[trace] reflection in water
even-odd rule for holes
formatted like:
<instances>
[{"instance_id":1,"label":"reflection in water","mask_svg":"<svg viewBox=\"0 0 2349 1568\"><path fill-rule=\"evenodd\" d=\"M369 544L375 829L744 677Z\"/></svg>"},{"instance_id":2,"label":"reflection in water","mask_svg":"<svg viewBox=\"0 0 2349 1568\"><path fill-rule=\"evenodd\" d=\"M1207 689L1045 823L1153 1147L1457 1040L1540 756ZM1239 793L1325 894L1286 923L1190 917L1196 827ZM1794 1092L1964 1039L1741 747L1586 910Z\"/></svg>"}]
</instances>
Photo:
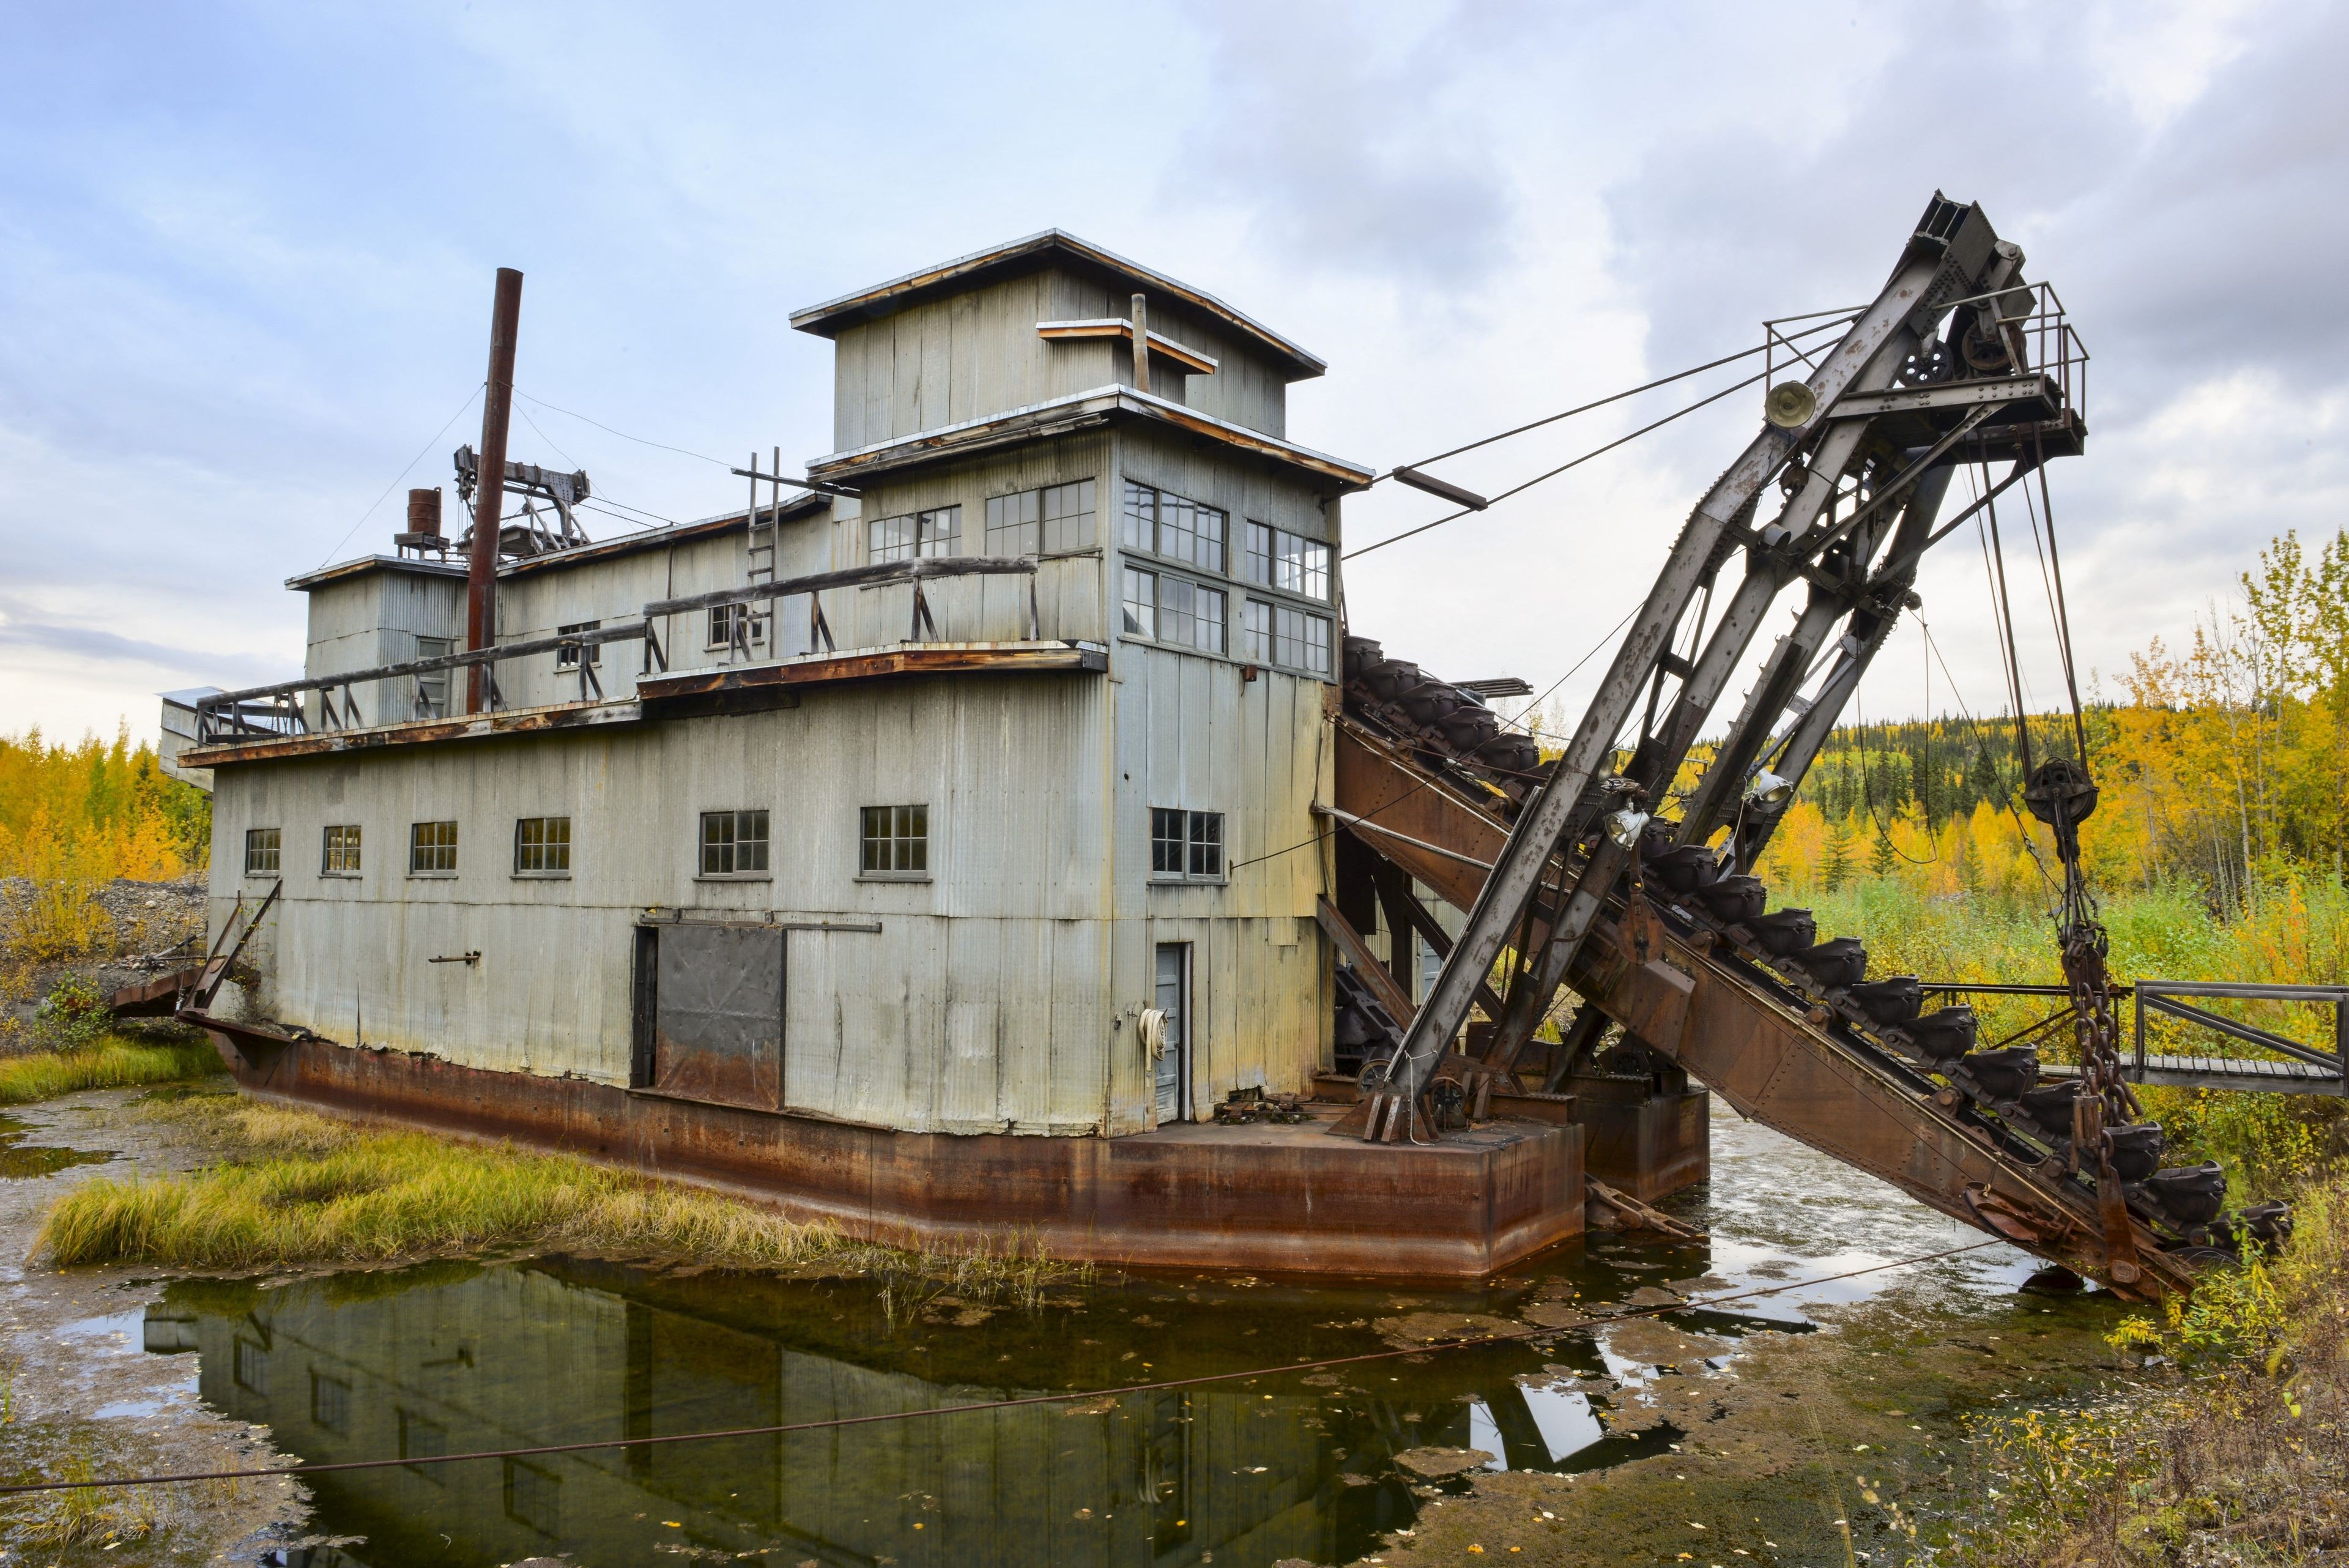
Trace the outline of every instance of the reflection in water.
<instances>
[{"instance_id":1,"label":"reflection in water","mask_svg":"<svg viewBox=\"0 0 2349 1568\"><path fill-rule=\"evenodd\" d=\"M1393 1460L1423 1447L1479 1448L1498 1469L1586 1470L1661 1451L1680 1438L1639 1396L1656 1370L1580 1335L1127 1396L687 1443L657 1441L678 1434L863 1417L1357 1355L1382 1348L1376 1322L1405 1313L1517 1315L1534 1302L1617 1300L1665 1279L1748 1285L1951 1244L1954 1227L1893 1193L1754 1129L1716 1122L1717 1166L1741 1182L1692 1214L1716 1232L1712 1247L1638 1248L1596 1240L1475 1286L1135 1278L1028 1313L988 1314L954 1302L910 1315L874 1283L654 1273L577 1261L438 1265L280 1286L183 1282L150 1311L142 1329L149 1352L196 1354L202 1398L229 1416L268 1426L279 1449L312 1462L391 1458L409 1463L312 1478L316 1532L358 1542L293 1555L294 1568L493 1564L560 1552L596 1564L678 1556L787 1563L1268 1564L1285 1557L1348 1562L1413 1520L1427 1491ZM1732 1339L1754 1328L1801 1326L1800 1304L1860 1294L1891 1282L1877 1276L1830 1291L1680 1317L1684 1326ZM2008 1290L2009 1263L1985 1252L1935 1268L1929 1287L1960 1311ZM436 1456L589 1440L617 1445L588 1452L423 1464Z\"/></svg>"},{"instance_id":2,"label":"reflection in water","mask_svg":"<svg viewBox=\"0 0 2349 1568\"><path fill-rule=\"evenodd\" d=\"M0 1114L0 1179L40 1178L79 1165L107 1162L114 1157L109 1152L53 1147L27 1146L23 1141L31 1129L18 1118Z\"/></svg>"}]
</instances>

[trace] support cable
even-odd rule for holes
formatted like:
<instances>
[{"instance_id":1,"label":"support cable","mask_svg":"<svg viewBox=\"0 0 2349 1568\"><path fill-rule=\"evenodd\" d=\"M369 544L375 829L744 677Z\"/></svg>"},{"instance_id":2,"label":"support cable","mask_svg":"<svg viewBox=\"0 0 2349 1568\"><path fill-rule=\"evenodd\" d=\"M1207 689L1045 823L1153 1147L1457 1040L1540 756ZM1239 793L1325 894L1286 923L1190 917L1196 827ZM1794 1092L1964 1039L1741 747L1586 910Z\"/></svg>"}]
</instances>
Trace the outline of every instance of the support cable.
<instances>
[{"instance_id":1,"label":"support cable","mask_svg":"<svg viewBox=\"0 0 2349 1568\"><path fill-rule=\"evenodd\" d=\"M327 564L381 504L424 458L467 410L487 385L485 379L469 391L464 400L440 429L411 459L321 559L320 566Z\"/></svg>"},{"instance_id":2,"label":"support cable","mask_svg":"<svg viewBox=\"0 0 2349 1568\"><path fill-rule=\"evenodd\" d=\"M1998 1238L1797 1282L1593 1316L1580 1324L1429 1343L1423 1345L1099 1389L1028 1396L964 1404L701 1432L618 1438L441 1455L304 1464L270 1468L23 1483L0 1487L0 1495L232 1480L265 1479L595 1451L837 1429L934 1417L979 1413L1025 1407L1071 1404L1429 1355L1448 1350L1556 1338L1575 1329L1682 1311L1699 1311L1957 1256L2010 1243Z\"/></svg>"}]
</instances>

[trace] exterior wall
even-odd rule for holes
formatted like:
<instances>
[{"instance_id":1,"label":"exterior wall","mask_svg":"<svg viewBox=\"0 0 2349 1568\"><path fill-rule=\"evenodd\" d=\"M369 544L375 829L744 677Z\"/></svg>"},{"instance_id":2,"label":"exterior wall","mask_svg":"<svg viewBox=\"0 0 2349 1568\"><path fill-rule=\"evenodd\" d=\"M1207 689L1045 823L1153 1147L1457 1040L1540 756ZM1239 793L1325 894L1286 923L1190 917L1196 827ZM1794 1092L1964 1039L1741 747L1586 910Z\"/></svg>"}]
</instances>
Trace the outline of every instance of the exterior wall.
<instances>
[{"instance_id":1,"label":"exterior wall","mask_svg":"<svg viewBox=\"0 0 2349 1568\"><path fill-rule=\"evenodd\" d=\"M1129 317L1133 289L1102 275L1050 265L946 297L910 305L875 321L847 327L835 336L835 452L851 451L1108 385L1133 383L1131 345L1110 339L1046 341L1035 330L1041 321ZM1220 369L1210 376L1185 376L1163 357L1153 361L1153 393L1273 436L1285 437L1285 382L1279 372L1204 315L1154 296L1150 303L1152 329L1217 359Z\"/></svg>"},{"instance_id":2,"label":"exterior wall","mask_svg":"<svg viewBox=\"0 0 2349 1568\"><path fill-rule=\"evenodd\" d=\"M338 576L308 590L308 638L304 673L311 678L417 659L419 637L450 638L461 649L464 636L464 580L437 568L393 566ZM404 681L367 682L354 689L368 724L401 722L414 717L414 693ZM316 693L303 697L307 720L315 725L321 715Z\"/></svg>"}]
</instances>

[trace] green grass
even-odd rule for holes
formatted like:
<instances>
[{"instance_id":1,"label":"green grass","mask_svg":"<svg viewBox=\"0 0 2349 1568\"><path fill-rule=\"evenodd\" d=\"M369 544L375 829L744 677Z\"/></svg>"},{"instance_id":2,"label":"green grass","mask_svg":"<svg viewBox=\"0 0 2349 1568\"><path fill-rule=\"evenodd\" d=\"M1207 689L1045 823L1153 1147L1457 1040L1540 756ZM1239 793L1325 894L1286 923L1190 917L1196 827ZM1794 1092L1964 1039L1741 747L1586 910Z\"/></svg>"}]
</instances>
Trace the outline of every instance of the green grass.
<instances>
[{"instance_id":1,"label":"green grass","mask_svg":"<svg viewBox=\"0 0 2349 1568\"><path fill-rule=\"evenodd\" d=\"M0 1058L0 1105L18 1105L84 1089L144 1085L192 1080L226 1071L215 1049L205 1042L144 1043L110 1035L91 1047L67 1051L38 1051Z\"/></svg>"},{"instance_id":2,"label":"green grass","mask_svg":"<svg viewBox=\"0 0 2349 1568\"><path fill-rule=\"evenodd\" d=\"M60 1265L131 1262L205 1271L379 1263L559 1248L751 1269L816 1268L885 1278L917 1301L941 1289L984 1302L1034 1304L1048 1288L1087 1282L1091 1268L1058 1261L1014 1238L999 1249L926 1257L852 1241L829 1225L797 1223L767 1207L558 1155L456 1141L425 1132L366 1128L306 1111L206 1095L140 1106L140 1116L178 1124L224 1150L221 1163L188 1175L93 1179L54 1202L33 1248Z\"/></svg>"}]
</instances>

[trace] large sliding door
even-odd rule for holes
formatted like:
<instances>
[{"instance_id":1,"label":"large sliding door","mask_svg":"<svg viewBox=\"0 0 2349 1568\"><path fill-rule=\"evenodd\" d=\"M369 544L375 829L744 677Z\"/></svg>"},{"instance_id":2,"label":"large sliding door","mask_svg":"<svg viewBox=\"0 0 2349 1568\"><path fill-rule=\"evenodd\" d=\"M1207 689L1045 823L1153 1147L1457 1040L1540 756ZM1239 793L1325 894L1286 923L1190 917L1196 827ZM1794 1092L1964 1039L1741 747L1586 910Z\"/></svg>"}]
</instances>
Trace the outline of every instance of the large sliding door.
<instances>
[{"instance_id":1,"label":"large sliding door","mask_svg":"<svg viewBox=\"0 0 2349 1568\"><path fill-rule=\"evenodd\" d=\"M638 929L636 1086L687 1098L771 1110L781 1109L786 933L779 927L678 924Z\"/></svg>"}]
</instances>

